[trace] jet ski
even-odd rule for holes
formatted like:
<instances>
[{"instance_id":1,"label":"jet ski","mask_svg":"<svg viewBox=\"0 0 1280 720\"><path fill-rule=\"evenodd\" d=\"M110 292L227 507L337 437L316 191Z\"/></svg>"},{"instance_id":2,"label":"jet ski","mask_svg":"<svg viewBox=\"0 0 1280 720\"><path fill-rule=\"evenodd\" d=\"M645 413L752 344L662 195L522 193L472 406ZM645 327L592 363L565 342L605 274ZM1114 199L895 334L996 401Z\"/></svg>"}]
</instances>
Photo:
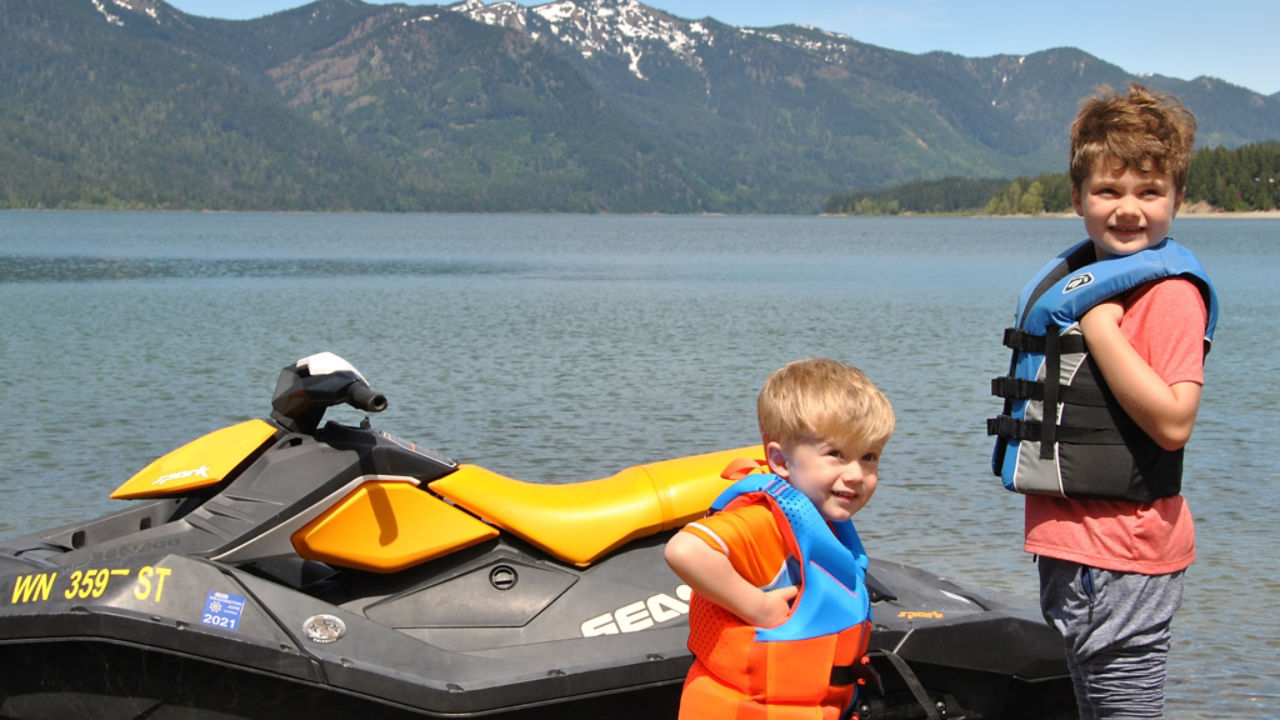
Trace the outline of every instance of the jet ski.
<instances>
[{"instance_id":1,"label":"jet ski","mask_svg":"<svg viewBox=\"0 0 1280 720\"><path fill-rule=\"evenodd\" d=\"M371 426L368 415L356 426L325 420L326 409L345 404L371 415L388 406L353 365L330 352L291 363L280 373L269 416L218 429L155 460L111 493L127 504L112 514L0 541L0 718L343 718L359 717L674 718L690 655L686 647L689 591L664 564L662 547L673 532L700 516L732 479L763 464L762 447L750 446L637 465L605 478L558 484L521 481L449 457ZM1047 718L1075 716L1060 638L1032 609L1005 603L913 567L873 559L867 578L874 612L869 677L852 709L861 718Z\"/></svg>"}]
</instances>

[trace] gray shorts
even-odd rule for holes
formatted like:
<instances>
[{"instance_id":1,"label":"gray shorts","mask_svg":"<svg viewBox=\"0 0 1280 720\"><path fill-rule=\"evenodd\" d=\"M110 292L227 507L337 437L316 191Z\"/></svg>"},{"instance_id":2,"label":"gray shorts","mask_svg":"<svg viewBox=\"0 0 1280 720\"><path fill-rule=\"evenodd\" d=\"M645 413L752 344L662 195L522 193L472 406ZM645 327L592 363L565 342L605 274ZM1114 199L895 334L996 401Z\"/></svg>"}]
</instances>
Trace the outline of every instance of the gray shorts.
<instances>
[{"instance_id":1,"label":"gray shorts","mask_svg":"<svg viewBox=\"0 0 1280 720\"><path fill-rule=\"evenodd\" d=\"M1171 640L1170 623L1182 600L1183 572L1154 576L1105 570L1040 556L1041 606L1045 619L1062 633L1081 720L1118 720L1162 718L1167 657Z\"/></svg>"}]
</instances>

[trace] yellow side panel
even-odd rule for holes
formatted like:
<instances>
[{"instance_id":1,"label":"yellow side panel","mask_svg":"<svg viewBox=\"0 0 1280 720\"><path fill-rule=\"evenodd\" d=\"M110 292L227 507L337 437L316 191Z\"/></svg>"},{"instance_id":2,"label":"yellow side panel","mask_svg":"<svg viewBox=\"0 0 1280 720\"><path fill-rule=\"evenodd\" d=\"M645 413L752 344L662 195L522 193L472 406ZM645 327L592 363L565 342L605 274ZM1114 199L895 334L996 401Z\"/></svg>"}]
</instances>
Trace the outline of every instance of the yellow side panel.
<instances>
[{"instance_id":1,"label":"yellow side panel","mask_svg":"<svg viewBox=\"0 0 1280 720\"><path fill-rule=\"evenodd\" d=\"M275 428L264 421L255 419L217 430L174 450L152 462L115 490L110 497L117 499L135 499L175 495L219 483L247 457L275 434Z\"/></svg>"},{"instance_id":2,"label":"yellow side panel","mask_svg":"<svg viewBox=\"0 0 1280 720\"><path fill-rule=\"evenodd\" d=\"M721 475L736 459L764 460L761 446L751 446L631 467L607 478L578 483L548 484L521 482L473 465L461 465L457 471L430 484L432 491L557 557L582 568L631 540L683 525L704 515L715 497L731 483Z\"/></svg>"},{"instance_id":3,"label":"yellow side panel","mask_svg":"<svg viewBox=\"0 0 1280 720\"><path fill-rule=\"evenodd\" d=\"M396 572L498 536L498 530L458 510L406 481L371 481L364 484L292 535L292 544L302 557L341 566L382 573Z\"/></svg>"}]
</instances>

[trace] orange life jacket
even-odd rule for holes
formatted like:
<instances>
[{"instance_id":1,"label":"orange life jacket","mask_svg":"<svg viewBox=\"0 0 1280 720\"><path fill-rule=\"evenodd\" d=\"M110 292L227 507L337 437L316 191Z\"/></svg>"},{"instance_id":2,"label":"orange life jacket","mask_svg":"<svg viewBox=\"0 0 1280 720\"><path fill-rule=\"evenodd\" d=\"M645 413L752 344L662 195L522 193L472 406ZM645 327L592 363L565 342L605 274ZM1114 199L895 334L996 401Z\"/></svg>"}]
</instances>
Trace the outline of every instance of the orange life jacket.
<instances>
[{"instance_id":1,"label":"orange life jacket","mask_svg":"<svg viewBox=\"0 0 1280 720\"><path fill-rule=\"evenodd\" d=\"M870 605L864 579L868 560L851 521L830 526L805 495L775 475L751 475L728 489L711 506L712 513L763 500L772 511L799 577L800 590L787 621L775 628L760 628L746 624L738 617L695 593L690 604L690 649L697 658L687 677L681 701L680 720L835 720L856 697L855 670L866 653L870 630Z\"/></svg>"}]
</instances>

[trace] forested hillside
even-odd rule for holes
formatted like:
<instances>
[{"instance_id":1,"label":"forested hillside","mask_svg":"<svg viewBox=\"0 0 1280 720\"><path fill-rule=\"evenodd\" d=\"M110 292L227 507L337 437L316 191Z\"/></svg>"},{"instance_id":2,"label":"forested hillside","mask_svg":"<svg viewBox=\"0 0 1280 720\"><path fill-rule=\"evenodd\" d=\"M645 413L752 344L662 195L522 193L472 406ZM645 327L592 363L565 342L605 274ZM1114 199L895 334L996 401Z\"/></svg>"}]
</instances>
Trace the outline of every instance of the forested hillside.
<instances>
[{"instance_id":1,"label":"forested hillside","mask_svg":"<svg viewBox=\"0 0 1280 720\"><path fill-rule=\"evenodd\" d=\"M1012 180L974 180L952 178L931 182L916 182L874 191L865 191L829 197L824 207L826 213L875 215L909 213L981 213L997 215L1029 215L1066 212L1072 209L1069 176L1064 172L1019 177ZM1240 212L1280 209L1280 143L1268 142L1232 149L1221 147L1199 149L1193 157L1188 176L1185 204L1202 203L1219 210Z\"/></svg>"},{"instance_id":2,"label":"forested hillside","mask_svg":"<svg viewBox=\"0 0 1280 720\"><path fill-rule=\"evenodd\" d=\"M222 21L185 15L160 0L2 0L0 12L0 207L266 210L816 213L831 196L915 182L932 210L951 211L958 200L929 184L947 177L979 180L968 192L997 180L1056 171L1064 152L1065 130L1080 99L1102 84L1121 86L1135 79L1114 65L1070 47L977 59L942 53L910 55L811 27L741 28L669 15L632 0L568 0L536 6L468 0L451 5L368 5L357 0L324 0L252 21ZM1202 142L1226 149L1280 138L1280 96L1267 97L1212 79L1146 78L1141 81L1181 96L1200 119Z\"/></svg>"}]
</instances>

